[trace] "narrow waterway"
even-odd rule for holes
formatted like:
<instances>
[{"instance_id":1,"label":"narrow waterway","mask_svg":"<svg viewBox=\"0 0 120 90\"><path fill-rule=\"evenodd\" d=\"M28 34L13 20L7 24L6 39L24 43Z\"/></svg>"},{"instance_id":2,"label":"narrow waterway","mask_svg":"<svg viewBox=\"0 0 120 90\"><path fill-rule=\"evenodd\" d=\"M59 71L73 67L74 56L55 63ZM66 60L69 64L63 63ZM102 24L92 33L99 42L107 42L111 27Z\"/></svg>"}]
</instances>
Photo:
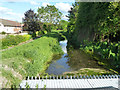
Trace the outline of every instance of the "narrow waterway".
<instances>
[{"instance_id":1,"label":"narrow waterway","mask_svg":"<svg viewBox=\"0 0 120 90\"><path fill-rule=\"evenodd\" d=\"M83 52L79 50L71 50L67 51L67 40L63 40L65 41L61 41L59 42L61 46L63 51L64 51L64 54L61 56L55 56L50 64L50 65L46 71L46 73L50 74L59 75L63 74L65 72L69 72L78 70L82 68L100 68L100 67L95 60L90 59L90 57Z\"/></svg>"}]
</instances>

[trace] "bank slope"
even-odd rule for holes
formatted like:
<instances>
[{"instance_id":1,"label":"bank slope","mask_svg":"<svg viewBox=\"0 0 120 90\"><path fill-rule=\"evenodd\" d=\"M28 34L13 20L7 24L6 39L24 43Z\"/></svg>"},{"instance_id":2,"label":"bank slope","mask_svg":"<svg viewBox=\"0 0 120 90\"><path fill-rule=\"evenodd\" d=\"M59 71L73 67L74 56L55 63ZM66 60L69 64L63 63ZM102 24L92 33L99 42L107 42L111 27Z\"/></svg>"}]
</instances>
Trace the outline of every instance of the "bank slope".
<instances>
[{"instance_id":1,"label":"bank slope","mask_svg":"<svg viewBox=\"0 0 120 90\"><path fill-rule=\"evenodd\" d=\"M51 61L53 55L58 54L63 54L63 52L58 42L58 39L56 38L44 36L45 37L42 37L31 42L20 46L17 46L13 48L2 52L2 64L1 62L3 72L2 73L2 77L5 77L7 80L6 79L7 85L3 85L6 87L10 87L10 85L16 85L16 81L15 83L14 80L15 78L19 79L18 81L21 81L21 78L17 77L19 75L15 75L15 74L11 72L14 71L22 76L22 80L23 79L27 76L36 76L36 75L44 73L45 69L50 65L48 64L47 63ZM10 74L6 72L10 71ZM13 75L12 76L12 77L9 76ZM6 68L7 66L7 70ZM18 84L19 82L17 83Z\"/></svg>"}]
</instances>

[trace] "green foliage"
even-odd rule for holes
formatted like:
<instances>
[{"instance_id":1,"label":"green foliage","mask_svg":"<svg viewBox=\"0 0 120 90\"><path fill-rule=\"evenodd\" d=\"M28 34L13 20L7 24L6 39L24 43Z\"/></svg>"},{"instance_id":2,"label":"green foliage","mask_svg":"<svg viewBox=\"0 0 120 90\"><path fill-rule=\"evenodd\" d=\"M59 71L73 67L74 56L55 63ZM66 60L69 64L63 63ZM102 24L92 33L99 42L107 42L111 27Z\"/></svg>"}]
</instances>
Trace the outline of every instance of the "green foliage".
<instances>
[{"instance_id":1,"label":"green foliage","mask_svg":"<svg viewBox=\"0 0 120 90\"><path fill-rule=\"evenodd\" d=\"M76 2L71 6L73 6L70 11L67 12L69 12L68 16L69 20L68 19L69 22L67 26L67 33L66 35L69 43L70 40L73 44L76 40L74 40L73 34L74 28L75 30L75 25L77 18L78 11L79 5L79 4L80 3Z\"/></svg>"},{"instance_id":2,"label":"green foliage","mask_svg":"<svg viewBox=\"0 0 120 90\"><path fill-rule=\"evenodd\" d=\"M87 42L85 45L84 47L84 45L80 45L80 49L81 49L88 52L93 52L91 53L100 55L101 59L105 59L110 61L110 63L112 66L113 67L115 68L113 69L119 69L120 67L120 60L119 62L120 58L120 47L119 49L120 45L120 41L119 43L109 43L105 42L93 43L95 42L91 43Z\"/></svg>"},{"instance_id":3,"label":"green foliage","mask_svg":"<svg viewBox=\"0 0 120 90\"><path fill-rule=\"evenodd\" d=\"M30 87L26 81L26 86L25 86L27 89L30 88Z\"/></svg>"},{"instance_id":4,"label":"green foliage","mask_svg":"<svg viewBox=\"0 0 120 90\"><path fill-rule=\"evenodd\" d=\"M25 15L25 18L23 18L23 24L24 22L23 30L27 31L31 31L33 33L32 36L32 37L36 37L36 31L40 31L41 27L40 29L40 25L37 14L35 13L34 12L34 11L30 9L31 10L26 11L24 15Z\"/></svg>"},{"instance_id":5,"label":"green foliage","mask_svg":"<svg viewBox=\"0 0 120 90\"><path fill-rule=\"evenodd\" d=\"M47 31L43 31L43 34L47 34Z\"/></svg>"},{"instance_id":6,"label":"green foliage","mask_svg":"<svg viewBox=\"0 0 120 90\"><path fill-rule=\"evenodd\" d=\"M70 12L69 17L69 21L70 21L68 25L68 38L70 42L72 42L74 46L79 46L81 42L85 41L83 40L94 41L108 41L117 42L119 40L120 42L120 39L118 39L120 36L120 35L116 33L119 33L120 31L120 27L119 23L120 17L119 15L120 11L120 3L116 2L90 2L92 3L86 2L79 2L79 10L77 7L78 7L78 5L74 7ZM77 11L76 13L77 17L78 18L74 19L75 15L75 14L74 10L78 10ZM77 8L78 9L75 9L75 7ZM71 34L71 37L69 37L70 36ZM114 37L114 41L113 39Z\"/></svg>"},{"instance_id":7,"label":"green foliage","mask_svg":"<svg viewBox=\"0 0 120 90\"><path fill-rule=\"evenodd\" d=\"M48 66L45 64L51 60L53 55L59 54L63 54L63 52L60 46L59 45L58 41L57 36L53 38L53 37L44 36L31 42L26 44L20 45L22 46L17 46L9 50L3 51L2 54L2 62L8 64L9 61L9 66L13 68L18 71L18 72L24 76L35 76L39 73L43 73L45 69Z\"/></svg>"},{"instance_id":8,"label":"green foliage","mask_svg":"<svg viewBox=\"0 0 120 90\"><path fill-rule=\"evenodd\" d=\"M38 36L43 35L43 33L44 32L40 31L38 32Z\"/></svg>"},{"instance_id":9,"label":"green foliage","mask_svg":"<svg viewBox=\"0 0 120 90\"><path fill-rule=\"evenodd\" d=\"M59 23L58 28L57 26L58 31L59 29L62 30L66 30L67 28L67 26L68 22L64 20L61 20Z\"/></svg>"},{"instance_id":10,"label":"green foliage","mask_svg":"<svg viewBox=\"0 0 120 90\"><path fill-rule=\"evenodd\" d=\"M4 76L8 81L9 85L13 85L17 87L18 88L19 87L20 79L17 78L13 76L13 75L10 71L2 69L2 76Z\"/></svg>"},{"instance_id":11,"label":"green foliage","mask_svg":"<svg viewBox=\"0 0 120 90\"><path fill-rule=\"evenodd\" d=\"M48 5L45 7L42 6L40 9L39 7L37 12L38 12L39 19L41 22L53 24L57 24L61 18L62 14L54 5Z\"/></svg>"},{"instance_id":12,"label":"green foliage","mask_svg":"<svg viewBox=\"0 0 120 90\"><path fill-rule=\"evenodd\" d=\"M17 45L22 42L29 40L30 40L31 36L29 35L17 35L15 36L11 35L7 35L6 37L2 39L2 49L4 49L8 47L13 45Z\"/></svg>"},{"instance_id":13,"label":"green foliage","mask_svg":"<svg viewBox=\"0 0 120 90\"><path fill-rule=\"evenodd\" d=\"M6 32L2 31L1 34L6 34Z\"/></svg>"},{"instance_id":14,"label":"green foliage","mask_svg":"<svg viewBox=\"0 0 120 90\"><path fill-rule=\"evenodd\" d=\"M120 3L118 2L79 2L78 4L76 3L74 4L72 9L69 12L69 16L68 14L69 19L68 28L67 30L68 36L67 35L68 41L69 43L76 47L80 47L80 49L84 49L83 50L93 54L93 55L95 54L100 55L101 59L105 60L106 61L110 61L110 65L119 71L118 69L120 68L120 58L119 51L120 51L119 47L120 43L119 44L120 38L120 23L119 25L120 19L120 14L119 16L120 10ZM76 16L77 14L77 18Z\"/></svg>"}]
</instances>

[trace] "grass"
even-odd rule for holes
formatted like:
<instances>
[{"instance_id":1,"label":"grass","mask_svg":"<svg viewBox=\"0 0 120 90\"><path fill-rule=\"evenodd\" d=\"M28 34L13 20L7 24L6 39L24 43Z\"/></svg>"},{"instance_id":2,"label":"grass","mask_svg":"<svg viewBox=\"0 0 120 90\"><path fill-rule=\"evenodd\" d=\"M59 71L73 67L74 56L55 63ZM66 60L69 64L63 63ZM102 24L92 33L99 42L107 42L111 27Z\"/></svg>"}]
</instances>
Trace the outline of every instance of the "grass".
<instances>
[{"instance_id":1,"label":"grass","mask_svg":"<svg viewBox=\"0 0 120 90\"><path fill-rule=\"evenodd\" d=\"M15 45L13 46L20 44L18 43L24 42L31 39L31 36L29 35L15 35L17 36L11 35L7 35L6 37L1 39L0 41L2 45L2 49L5 49L9 47Z\"/></svg>"},{"instance_id":2,"label":"grass","mask_svg":"<svg viewBox=\"0 0 120 90\"><path fill-rule=\"evenodd\" d=\"M77 71L69 72L64 73L64 75L83 75L81 76L85 75L89 75L87 76L92 75L104 75L115 74L113 72L102 69L88 68L83 68Z\"/></svg>"},{"instance_id":3,"label":"grass","mask_svg":"<svg viewBox=\"0 0 120 90\"><path fill-rule=\"evenodd\" d=\"M4 65L6 65L11 68L12 68L17 72L22 75L23 79L27 77L28 76L37 76L38 74L42 74L44 73L46 68L50 65L47 63L51 61L53 56L56 55L63 54L63 52L58 42L58 40L62 39L59 33L53 32L48 34L47 34L29 43L18 46L15 47L8 50L2 52L2 59L3 69L2 73L3 77L7 77L7 80L11 82L13 82L9 84L13 84L13 83L18 85L18 82L14 81L16 79L18 81L20 81L13 77L9 71L9 73L5 70L4 69ZM10 78L12 77L13 79ZM58 39L59 38L61 39Z\"/></svg>"},{"instance_id":4,"label":"grass","mask_svg":"<svg viewBox=\"0 0 120 90\"><path fill-rule=\"evenodd\" d=\"M12 88L12 84L13 86L14 84L17 88L19 84L21 80L14 76L13 75L10 71L5 71L7 70L2 69L2 76L3 76L7 79L9 80L6 85L7 88L7 84L9 86L10 84ZM17 85L17 86L16 86L16 85Z\"/></svg>"}]
</instances>

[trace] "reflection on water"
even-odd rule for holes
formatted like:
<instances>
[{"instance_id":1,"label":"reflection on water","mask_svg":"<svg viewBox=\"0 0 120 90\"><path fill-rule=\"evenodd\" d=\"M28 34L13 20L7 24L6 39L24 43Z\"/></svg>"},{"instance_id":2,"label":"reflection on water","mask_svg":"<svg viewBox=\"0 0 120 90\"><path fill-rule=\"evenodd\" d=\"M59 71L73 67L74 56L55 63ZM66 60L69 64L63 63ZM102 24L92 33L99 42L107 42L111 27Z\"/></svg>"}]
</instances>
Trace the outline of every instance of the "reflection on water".
<instances>
[{"instance_id":1,"label":"reflection on water","mask_svg":"<svg viewBox=\"0 0 120 90\"><path fill-rule=\"evenodd\" d=\"M73 71L76 70L78 70L82 68L100 68L100 67L95 60L90 59L90 56L85 54L83 51L77 50L71 50L73 51L69 51L68 54L68 62L67 63L70 67L70 69L71 67Z\"/></svg>"},{"instance_id":2,"label":"reflection on water","mask_svg":"<svg viewBox=\"0 0 120 90\"><path fill-rule=\"evenodd\" d=\"M46 73L51 74L59 75L63 73L63 72L70 71L71 71L70 67L67 62L68 62L68 57L64 57L68 54L64 54L61 58L57 60L53 60L52 62L46 71Z\"/></svg>"},{"instance_id":3,"label":"reflection on water","mask_svg":"<svg viewBox=\"0 0 120 90\"><path fill-rule=\"evenodd\" d=\"M64 55L61 56L63 57L58 56L54 56L53 60L50 65L46 71L46 73L50 74L59 75L63 74L64 72L68 72L78 70L82 68L100 68L96 62L96 61L90 59L90 57L83 52L79 50L69 50L68 53L66 48L67 44L67 40L63 41L60 41L60 45L61 45L63 52L64 50Z\"/></svg>"}]
</instances>

